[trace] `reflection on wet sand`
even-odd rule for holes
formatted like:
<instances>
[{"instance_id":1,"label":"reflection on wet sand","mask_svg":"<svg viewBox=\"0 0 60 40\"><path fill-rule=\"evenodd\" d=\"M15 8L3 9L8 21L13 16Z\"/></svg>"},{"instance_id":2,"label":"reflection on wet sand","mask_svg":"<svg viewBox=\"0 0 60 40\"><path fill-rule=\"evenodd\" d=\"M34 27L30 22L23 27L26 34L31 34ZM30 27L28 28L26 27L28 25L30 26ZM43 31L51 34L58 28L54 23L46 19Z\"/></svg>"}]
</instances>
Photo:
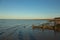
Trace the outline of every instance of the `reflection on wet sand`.
<instances>
[{"instance_id":1,"label":"reflection on wet sand","mask_svg":"<svg viewBox=\"0 0 60 40\"><path fill-rule=\"evenodd\" d=\"M49 40L60 40L60 27L55 26L57 27L54 28L53 26L45 26L47 25L43 26L38 26L32 25L32 27L33 31L38 30L41 32L35 35L40 35L40 40L46 40L44 39Z\"/></svg>"},{"instance_id":2,"label":"reflection on wet sand","mask_svg":"<svg viewBox=\"0 0 60 40\"><path fill-rule=\"evenodd\" d=\"M32 29L37 29L35 28L39 29L46 30L44 29L53 30L59 32L60 32L60 27L55 26L57 27L51 26L44 25L42 26L36 26L32 25Z\"/></svg>"}]
</instances>

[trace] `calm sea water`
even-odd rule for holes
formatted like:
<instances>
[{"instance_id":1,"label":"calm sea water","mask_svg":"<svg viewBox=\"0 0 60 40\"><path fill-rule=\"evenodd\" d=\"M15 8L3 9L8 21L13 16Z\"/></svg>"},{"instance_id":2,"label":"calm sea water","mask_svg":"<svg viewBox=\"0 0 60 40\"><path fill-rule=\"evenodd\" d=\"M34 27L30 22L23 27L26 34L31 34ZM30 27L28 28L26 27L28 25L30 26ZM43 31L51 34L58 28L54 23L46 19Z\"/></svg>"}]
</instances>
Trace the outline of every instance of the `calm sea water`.
<instances>
[{"instance_id":1,"label":"calm sea water","mask_svg":"<svg viewBox=\"0 0 60 40\"><path fill-rule=\"evenodd\" d=\"M49 21L47 20L24 20L20 19L22 20L12 19L0 19L0 40L60 40L60 32L56 32L53 30L44 30L44 31L41 29L32 29L32 25L34 24L35 25L40 25L44 23L47 23Z\"/></svg>"}]
</instances>

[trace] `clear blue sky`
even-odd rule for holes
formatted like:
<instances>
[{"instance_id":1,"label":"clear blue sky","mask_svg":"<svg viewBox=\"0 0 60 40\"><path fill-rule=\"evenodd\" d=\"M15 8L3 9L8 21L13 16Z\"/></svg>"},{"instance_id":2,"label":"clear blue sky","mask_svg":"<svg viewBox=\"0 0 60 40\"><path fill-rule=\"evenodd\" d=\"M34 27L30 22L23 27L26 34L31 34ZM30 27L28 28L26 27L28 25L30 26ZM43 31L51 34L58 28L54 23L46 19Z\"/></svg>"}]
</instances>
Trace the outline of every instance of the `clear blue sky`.
<instances>
[{"instance_id":1,"label":"clear blue sky","mask_svg":"<svg viewBox=\"0 0 60 40\"><path fill-rule=\"evenodd\" d=\"M43 19L48 18L60 17L60 0L0 0L0 19L36 19L36 18L38 19L45 18Z\"/></svg>"}]
</instances>

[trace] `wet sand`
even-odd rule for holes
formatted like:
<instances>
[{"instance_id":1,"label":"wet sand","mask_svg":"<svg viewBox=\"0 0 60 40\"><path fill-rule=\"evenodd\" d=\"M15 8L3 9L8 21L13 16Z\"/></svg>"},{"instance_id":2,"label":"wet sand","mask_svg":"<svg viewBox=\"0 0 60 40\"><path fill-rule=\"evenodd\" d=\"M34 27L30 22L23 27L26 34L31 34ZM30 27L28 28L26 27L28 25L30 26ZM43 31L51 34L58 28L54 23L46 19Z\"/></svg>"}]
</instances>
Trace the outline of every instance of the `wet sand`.
<instances>
[{"instance_id":1,"label":"wet sand","mask_svg":"<svg viewBox=\"0 0 60 40\"><path fill-rule=\"evenodd\" d=\"M32 29L32 26L30 25L25 26L24 24L24 26L20 25L15 25L13 26L0 28L0 40L60 40L60 32L57 32L53 30L47 30L39 29L35 28L37 29Z\"/></svg>"}]
</instances>

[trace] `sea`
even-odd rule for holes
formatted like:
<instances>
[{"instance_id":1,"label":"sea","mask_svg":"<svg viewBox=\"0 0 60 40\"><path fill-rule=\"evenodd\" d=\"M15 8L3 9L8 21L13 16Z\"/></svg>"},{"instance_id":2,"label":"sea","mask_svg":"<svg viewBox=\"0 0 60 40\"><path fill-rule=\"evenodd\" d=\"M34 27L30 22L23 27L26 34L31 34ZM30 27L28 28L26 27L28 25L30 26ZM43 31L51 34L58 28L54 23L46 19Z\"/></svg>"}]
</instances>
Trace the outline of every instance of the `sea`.
<instances>
[{"instance_id":1,"label":"sea","mask_svg":"<svg viewBox=\"0 0 60 40\"><path fill-rule=\"evenodd\" d=\"M34 29L33 30L32 25L36 25L37 26L42 24L47 23L50 21L48 20L42 20L28 19L0 19L0 40L60 40L60 32L55 32L54 30L50 30L46 29L46 30L36 28Z\"/></svg>"}]
</instances>

